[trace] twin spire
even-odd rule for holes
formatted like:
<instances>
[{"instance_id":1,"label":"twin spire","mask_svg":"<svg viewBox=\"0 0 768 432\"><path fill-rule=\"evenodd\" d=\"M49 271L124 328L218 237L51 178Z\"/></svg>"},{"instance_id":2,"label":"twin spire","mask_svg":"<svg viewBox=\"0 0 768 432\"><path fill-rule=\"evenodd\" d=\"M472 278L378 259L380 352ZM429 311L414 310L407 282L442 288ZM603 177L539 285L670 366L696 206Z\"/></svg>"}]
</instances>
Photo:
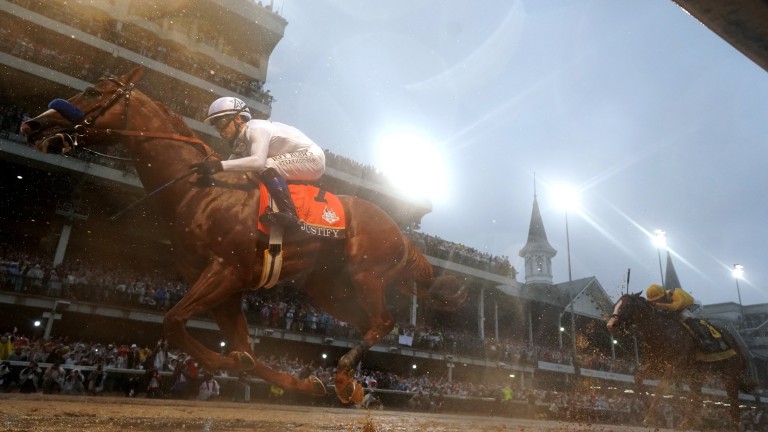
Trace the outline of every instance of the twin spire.
<instances>
[{"instance_id":1,"label":"twin spire","mask_svg":"<svg viewBox=\"0 0 768 432\"><path fill-rule=\"evenodd\" d=\"M534 198L527 242L525 246L519 251L519 256L524 258L525 264L525 283L530 284L534 283L541 284L553 285L552 262L552 258L558 253L548 241L537 199L535 176L534 174Z\"/></svg>"},{"instance_id":2,"label":"twin spire","mask_svg":"<svg viewBox=\"0 0 768 432\"><path fill-rule=\"evenodd\" d=\"M558 253L548 241L537 199L535 176L534 174L534 199L527 241L525 245L519 252L519 256L525 259L525 284L537 284L554 285L552 269L552 258ZM672 261L671 254L667 250L666 270L663 284L664 288L670 290L677 287L682 287Z\"/></svg>"}]
</instances>

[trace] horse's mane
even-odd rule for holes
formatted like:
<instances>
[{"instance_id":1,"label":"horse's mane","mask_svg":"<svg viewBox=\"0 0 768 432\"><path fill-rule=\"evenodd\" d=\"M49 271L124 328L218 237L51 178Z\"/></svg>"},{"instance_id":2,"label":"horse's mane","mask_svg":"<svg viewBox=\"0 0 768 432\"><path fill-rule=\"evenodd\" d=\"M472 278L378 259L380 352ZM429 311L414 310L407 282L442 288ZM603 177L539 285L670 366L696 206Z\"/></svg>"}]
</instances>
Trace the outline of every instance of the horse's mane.
<instances>
[{"instance_id":1,"label":"horse's mane","mask_svg":"<svg viewBox=\"0 0 768 432\"><path fill-rule=\"evenodd\" d=\"M677 322L676 313L678 312L669 311L656 307L654 307L653 303L640 295L640 292L635 294L626 294L626 296L636 299L634 301L642 308L649 310L652 315L660 317Z\"/></svg>"},{"instance_id":2,"label":"horse's mane","mask_svg":"<svg viewBox=\"0 0 768 432\"><path fill-rule=\"evenodd\" d=\"M169 123L177 134L191 138L197 139L203 147L203 151L215 159L221 159L221 156L206 143L204 141L200 140L196 133L187 125L182 116L174 112L164 104L148 97L149 100L154 103L156 107L162 111L162 113L166 115Z\"/></svg>"},{"instance_id":3,"label":"horse's mane","mask_svg":"<svg viewBox=\"0 0 768 432\"><path fill-rule=\"evenodd\" d=\"M172 111L164 104L158 101L152 100L155 104L161 111L168 116L170 120L172 125L177 132L182 135L190 137L197 138L197 136L193 130L184 122L182 117L178 114Z\"/></svg>"}]
</instances>

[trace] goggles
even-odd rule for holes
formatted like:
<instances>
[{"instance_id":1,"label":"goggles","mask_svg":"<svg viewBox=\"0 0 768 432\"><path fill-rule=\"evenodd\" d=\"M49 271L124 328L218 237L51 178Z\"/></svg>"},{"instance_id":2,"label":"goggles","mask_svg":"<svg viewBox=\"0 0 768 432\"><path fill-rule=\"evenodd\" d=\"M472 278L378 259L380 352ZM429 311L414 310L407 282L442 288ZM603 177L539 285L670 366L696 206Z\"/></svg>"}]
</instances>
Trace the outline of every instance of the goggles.
<instances>
[{"instance_id":1,"label":"goggles","mask_svg":"<svg viewBox=\"0 0 768 432\"><path fill-rule=\"evenodd\" d=\"M215 129L220 130L224 129L234 120L234 116L226 115L228 116L223 116L216 119L211 122L212 125Z\"/></svg>"}]
</instances>

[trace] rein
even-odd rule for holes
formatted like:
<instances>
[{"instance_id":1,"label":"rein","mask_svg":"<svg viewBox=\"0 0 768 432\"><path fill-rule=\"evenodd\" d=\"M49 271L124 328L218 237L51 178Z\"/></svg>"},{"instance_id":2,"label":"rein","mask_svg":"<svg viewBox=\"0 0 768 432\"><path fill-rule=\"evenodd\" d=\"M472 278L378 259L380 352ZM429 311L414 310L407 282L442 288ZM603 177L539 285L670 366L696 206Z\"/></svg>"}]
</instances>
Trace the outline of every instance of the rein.
<instances>
[{"instance_id":1,"label":"rein","mask_svg":"<svg viewBox=\"0 0 768 432\"><path fill-rule=\"evenodd\" d=\"M198 138L185 136L180 134L145 131L125 130L106 128L96 128L91 125L120 99L124 99L125 112L123 116L127 125L127 113L134 83L125 84L114 78L107 78L121 87L106 101L97 103L83 112L67 101L59 99L51 103L50 107L60 112L66 118L75 124L72 134L59 133L68 138L74 147L78 147L78 137L85 141L89 139L104 140L116 135L138 139L165 139L193 144L198 151L204 156L203 160L209 159L215 152L204 142ZM191 169L157 188L143 197L135 201L122 210L110 217L110 221L115 221L123 214L145 200L172 185L197 173L197 169ZM124 158L103 154L84 147L82 148L87 151L102 156L120 160L132 160L129 158Z\"/></svg>"},{"instance_id":2,"label":"rein","mask_svg":"<svg viewBox=\"0 0 768 432\"><path fill-rule=\"evenodd\" d=\"M119 130L107 128L103 129L88 127L81 125L75 125L75 136L74 141L76 146L78 136L84 140L90 139L105 139L117 135L142 139L166 139L199 145L203 154L207 160L213 153L208 145L201 140L197 138L171 133L154 132L127 130Z\"/></svg>"},{"instance_id":3,"label":"rein","mask_svg":"<svg viewBox=\"0 0 768 432\"><path fill-rule=\"evenodd\" d=\"M124 117L127 125L127 114L134 83L125 84L114 78L107 79L120 86L108 100L102 102L98 102L84 111L82 111L67 101L60 99L54 101L48 106L58 111L73 123L76 123L72 134L61 133L61 135L66 136L74 147L78 147L78 139L86 140L91 139L108 139L114 135L118 135L138 139L165 139L195 144L197 148L203 155L205 160L211 157L214 153L210 147L200 139L173 133L151 132L147 131L123 130L107 128L96 128L92 126L95 121L105 113L122 98L124 100L125 112ZM99 153L82 147L86 150L98 155L121 160L131 160Z\"/></svg>"},{"instance_id":4,"label":"rein","mask_svg":"<svg viewBox=\"0 0 768 432\"><path fill-rule=\"evenodd\" d=\"M197 169L193 169L188 171L168 182L160 186L151 192L147 194L143 197L135 201L126 207L122 210L110 217L110 221L115 221L121 216L128 211L140 203L166 188L192 175L197 173Z\"/></svg>"}]
</instances>

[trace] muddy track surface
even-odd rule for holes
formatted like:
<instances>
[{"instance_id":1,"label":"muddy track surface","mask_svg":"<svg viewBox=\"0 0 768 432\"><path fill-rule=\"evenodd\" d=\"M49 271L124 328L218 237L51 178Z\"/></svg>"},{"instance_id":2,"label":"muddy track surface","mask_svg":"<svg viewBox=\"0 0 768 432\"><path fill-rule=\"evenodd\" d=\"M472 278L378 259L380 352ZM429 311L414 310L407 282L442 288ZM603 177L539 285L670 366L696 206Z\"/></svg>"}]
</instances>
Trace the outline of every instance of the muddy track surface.
<instances>
[{"instance_id":1,"label":"muddy track surface","mask_svg":"<svg viewBox=\"0 0 768 432\"><path fill-rule=\"evenodd\" d=\"M475 431L548 431L552 432L621 431L662 431L655 429L539 421L509 418L417 413L397 411L368 411L352 408L346 409L250 403L210 402L146 399L131 399L115 397L86 397L7 393L0 395L0 427L4 432L59 431L94 432L157 431L203 431L207 432L278 431L304 432L316 431L372 432L407 431L454 432Z\"/></svg>"}]
</instances>

